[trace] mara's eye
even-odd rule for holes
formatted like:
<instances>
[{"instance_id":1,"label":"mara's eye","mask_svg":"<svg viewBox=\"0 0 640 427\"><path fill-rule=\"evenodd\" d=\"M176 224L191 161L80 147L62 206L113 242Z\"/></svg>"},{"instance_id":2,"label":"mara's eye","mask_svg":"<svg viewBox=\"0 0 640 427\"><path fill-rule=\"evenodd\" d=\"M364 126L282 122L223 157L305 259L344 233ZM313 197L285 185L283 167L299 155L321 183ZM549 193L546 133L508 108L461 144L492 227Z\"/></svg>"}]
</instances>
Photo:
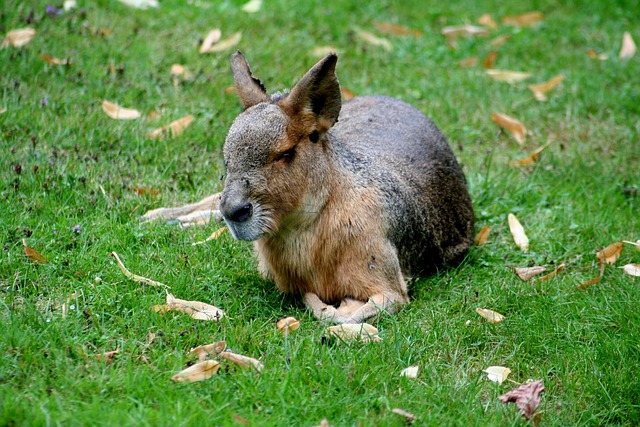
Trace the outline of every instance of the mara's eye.
<instances>
[{"instance_id":1,"label":"mara's eye","mask_svg":"<svg viewBox=\"0 0 640 427\"><path fill-rule=\"evenodd\" d=\"M277 156L276 160L292 160L295 154L295 147L294 147L281 153Z\"/></svg>"}]
</instances>

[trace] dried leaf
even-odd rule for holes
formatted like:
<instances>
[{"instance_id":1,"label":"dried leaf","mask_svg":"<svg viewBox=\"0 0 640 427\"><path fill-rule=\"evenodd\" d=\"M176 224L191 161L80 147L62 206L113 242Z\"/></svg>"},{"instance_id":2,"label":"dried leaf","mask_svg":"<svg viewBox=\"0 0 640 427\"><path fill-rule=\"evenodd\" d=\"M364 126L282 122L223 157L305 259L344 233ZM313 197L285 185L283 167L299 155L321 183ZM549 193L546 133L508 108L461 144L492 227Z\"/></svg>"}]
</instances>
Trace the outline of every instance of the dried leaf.
<instances>
[{"instance_id":1,"label":"dried leaf","mask_svg":"<svg viewBox=\"0 0 640 427\"><path fill-rule=\"evenodd\" d=\"M399 25L385 22L374 22L374 26L381 32L395 36L411 36L420 37L424 34L420 31L416 30Z\"/></svg>"},{"instance_id":2,"label":"dried leaf","mask_svg":"<svg viewBox=\"0 0 640 427\"><path fill-rule=\"evenodd\" d=\"M199 50L199 53L207 53L212 46L220 41L222 34L220 29L217 28L210 31L204 39Z\"/></svg>"},{"instance_id":3,"label":"dried leaf","mask_svg":"<svg viewBox=\"0 0 640 427\"><path fill-rule=\"evenodd\" d=\"M552 278L558 274L564 269L565 265L565 263L561 264L557 267L551 272L546 275L541 277L536 280L536 282L542 282L547 281Z\"/></svg>"},{"instance_id":4,"label":"dried leaf","mask_svg":"<svg viewBox=\"0 0 640 427\"><path fill-rule=\"evenodd\" d=\"M170 311L170 307L168 305L164 304L159 304L161 305L156 305L152 306L152 310L157 313L161 314L161 315L166 313L166 312Z\"/></svg>"},{"instance_id":5,"label":"dried leaf","mask_svg":"<svg viewBox=\"0 0 640 427\"><path fill-rule=\"evenodd\" d=\"M509 227L513 237L514 241L519 248L524 251L527 251L529 246L529 240L524 231L524 229L518 220L513 214L509 213L508 217L508 221Z\"/></svg>"},{"instance_id":6,"label":"dried leaf","mask_svg":"<svg viewBox=\"0 0 640 427\"><path fill-rule=\"evenodd\" d=\"M419 370L419 366L418 365L414 365L406 368L401 371L400 376L403 376L409 378L417 378Z\"/></svg>"},{"instance_id":7,"label":"dried leaf","mask_svg":"<svg viewBox=\"0 0 640 427\"><path fill-rule=\"evenodd\" d=\"M279 320L276 325L279 330L285 335L289 334L292 331L298 330L300 326L300 322L296 318L292 317L286 317L286 318Z\"/></svg>"},{"instance_id":8,"label":"dried leaf","mask_svg":"<svg viewBox=\"0 0 640 427\"><path fill-rule=\"evenodd\" d=\"M313 49L311 53L312 56L321 58L326 56L329 54L334 53L338 51L337 47L332 45L328 45L330 46L318 46Z\"/></svg>"},{"instance_id":9,"label":"dried leaf","mask_svg":"<svg viewBox=\"0 0 640 427\"><path fill-rule=\"evenodd\" d=\"M509 34L504 34L495 38L489 42L490 45L495 47L499 47L504 45L511 37L511 35Z\"/></svg>"},{"instance_id":10,"label":"dried leaf","mask_svg":"<svg viewBox=\"0 0 640 427\"><path fill-rule=\"evenodd\" d=\"M213 240L217 240L224 232L228 231L228 228L226 226L220 228L216 230L208 237L205 240L192 243L192 246L194 246L206 243Z\"/></svg>"},{"instance_id":11,"label":"dried leaf","mask_svg":"<svg viewBox=\"0 0 640 427\"><path fill-rule=\"evenodd\" d=\"M353 99L356 95L350 90L346 88L341 88L341 94L345 101L347 101Z\"/></svg>"},{"instance_id":12,"label":"dried leaf","mask_svg":"<svg viewBox=\"0 0 640 427\"><path fill-rule=\"evenodd\" d=\"M626 274L638 277L640 277L640 264L626 264L625 266L621 267Z\"/></svg>"},{"instance_id":13,"label":"dried leaf","mask_svg":"<svg viewBox=\"0 0 640 427\"><path fill-rule=\"evenodd\" d=\"M533 277L542 273L546 271L546 267L540 266L536 266L532 267L521 268L515 267L514 270L515 274L523 281L527 281Z\"/></svg>"},{"instance_id":14,"label":"dried leaf","mask_svg":"<svg viewBox=\"0 0 640 427\"><path fill-rule=\"evenodd\" d=\"M629 244L635 246L636 250L640 251L640 240L639 240L635 242L627 241L623 241L623 243Z\"/></svg>"},{"instance_id":15,"label":"dried leaf","mask_svg":"<svg viewBox=\"0 0 640 427\"><path fill-rule=\"evenodd\" d=\"M535 98L539 101L547 101L546 93L550 91L554 88L561 82L562 82L564 78L562 75L559 75L554 77L548 81L542 83L529 85L528 87L533 93Z\"/></svg>"},{"instance_id":16,"label":"dried leaf","mask_svg":"<svg viewBox=\"0 0 640 427\"><path fill-rule=\"evenodd\" d=\"M600 281L603 275L605 266L603 263L599 263L600 270L599 275L585 282L580 285L578 285L578 289L583 290L584 290Z\"/></svg>"},{"instance_id":17,"label":"dried leaf","mask_svg":"<svg viewBox=\"0 0 640 427\"><path fill-rule=\"evenodd\" d=\"M204 361L193 365L174 375L171 379L176 382L193 382L202 381L210 378L220 369L220 362L213 360L206 360Z\"/></svg>"},{"instance_id":18,"label":"dried leaf","mask_svg":"<svg viewBox=\"0 0 640 427\"><path fill-rule=\"evenodd\" d=\"M499 70L491 69L486 71L489 76L495 80L498 81L510 83L514 83L522 81L527 79L531 77L531 73L524 72L520 72L505 70Z\"/></svg>"},{"instance_id":19,"label":"dried leaf","mask_svg":"<svg viewBox=\"0 0 640 427\"><path fill-rule=\"evenodd\" d=\"M406 422L409 424L413 423L417 418L415 415L405 410L398 408L394 408L390 411L405 418Z\"/></svg>"},{"instance_id":20,"label":"dried leaf","mask_svg":"<svg viewBox=\"0 0 640 427\"><path fill-rule=\"evenodd\" d=\"M259 373L265 366L257 359L227 351L220 352L221 357L226 359L237 365L247 368L254 367Z\"/></svg>"},{"instance_id":21,"label":"dried leaf","mask_svg":"<svg viewBox=\"0 0 640 427\"><path fill-rule=\"evenodd\" d=\"M490 231L491 226L484 226L478 233L475 238L474 243L476 246L480 246L486 244L487 242Z\"/></svg>"},{"instance_id":22,"label":"dried leaf","mask_svg":"<svg viewBox=\"0 0 640 427\"><path fill-rule=\"evenodd\" d=\"M171 67L171 74L178 76L182 75L186 72L186 68L183 65L179 64L173 64Z\"/></svg>"},{"instance_id":23,"label":"dried leaf","mask_svg":"<svg viewBox=\"0 0 640 427\"><path fill-rule=\"evenodd\" d=\"M485 13L477 20L478 24L483 25L492 29L497 29L498 25L495 21L490 14Z\"/></svg>"},{"instance_id":24,"label":"dried leaf","mask_svg":"<svg viewBox=\"0 0 640 427\"><path fill-rule=\"evenodd\" d=\"M481 27L470 25L462 25L458 26L452 26L444 27L441 32L446 38L450 40L459 38L463 37L484 36L488 35L489 33L486 29Z\"/></svg>"},{"instance_id":25,"label":"dried leaf","mask_svg":"<svg viewBox=\"0 0 640 427\"><path fill-rule=\"evenodd\" d=\"M254 13L258 12L261 8L262 4L262 0L250 0L249 2L245 4L242 8L243 11L247 13Z\"/></svg>"},{"instance_id":26,"label":"dried leaf","mask_svg":"<svg viewBox=\"0 0 640 427\"><path fill-rule=\"evenodd\" d=\"M109 256L113 256L116 260L119 267L126 277L137 282L148 284L152 286L156 286L160 287L169 288L168 286L162 283L131 273L124 265L120 259L117 253L113 252Z\"/></svg>"},{"instance_id":27,"label":"dried leaf","mask_svg":"<svg viewBox=\"0 0 640 427\"><path fill-rule=\"evenodd\" d=\"M120 352L120 348L112 351L106 352L100 354L94 355L95 360L100 360L105 362L106 363L111 363L114 359L116 355Z\"/></svg>"},{"instance_id":28,"label":"dried leaf","mask_svg":"<svg viewBox=\"0 0 640 427\"><path fill-rule=\"evenodd\" d=\"M370 45L380 47L388 51L392 51L393 47L390 41L384 38L378 37L371 33L367 31L355 28L355 33L359 39Z\"/></svg>"},{"instance_id":29,"label":"dried leaf","mask_svg":"<svg viewBox=\"0 0 640 427\"><path fill-rule=\"evenodd\" d=\"M540 394L544 391L543 380L540 380L522 385L515 389L505 394L498 397L500 401L506 404L511 402L515 403L520 410L521 415L525 417L528 421L530 419L540 403Z\"/></svg>"},{"instance_id":30,"label":"dried leaf","mask_svg":"<svg viewBox=\"0 0 640 427\"><path fill-rule=\"evenodd\" d=\"M506 16L502 18L502 23L518 27L533 26L543 19L544 19L544 15L539 12L531 12L515 16Z\"/></svg>"},{"instance_id":31,"label":"dried leaf","mask_svg":"<svg viewBox=\"0 0 640 427\"><path fill-rule=\"evenodd\" d=\"M114 119L125 120L129 120L138 118L142 115L139 111L132 109L122 108L117 105L106 100L104 100L102 104L103 111L110 117Z\"/></svg>"},{"instance_id":32,"label":"dried leaf","mask_svg":"<svg viewBox=\"0 0 640 427\"><path fill-rule=\"evenodd\" d=\"M25 45L33 39L37 33L35 29L31 28L23 28L23 29L10 30L7 34L3 45L9 45L13 47L20 47Z\"/></svg>"},{"instance_id":33,"label":"dried leaf","mask_svg":"<svg viewBox=\"0 0 640 427\"><path fill-rule=\"evenodd\" d=\"M502 322L505 318L506 317L495 311L489 309L477 308L476 307L476 312L482 317L486 319L488 321L493 324L498 324Z\"/></svg>"},{"instance_id":34,"label":"dried leaf","mask_svg":"<svg viewBox=\"0 0 640 427\"><path fill-rule=\"evenodd\" d=\"M39 57L46 62L53 65L66 65L70 64L68 59L62 60L52 56L45 54L40 54Z\"/></svg>"},{"instance_id":35,"label":"dried leaf","mask_svg":"<svg viewBox=\"0 0 640 427\"><path fill-rule=\"evenodd\" d=\"M156 8L160 5L159 4L157 0L118 0L122 3L132 7L144 10L150 8Z\"/></svg>"},{"instance_id":36,"label":"dried leaf","mask_svg":"<svg viewBox=\"0 0 640 427\"><path fill-rule=\"evenodd\" d=\"M0 108L0 114L2 114L8 111L7 108Z\"/></svg>"},{"instance_id":37,"label":"dried leaf","mask_svg":"<svg viewBox=\"0 0 640 427\"><path fill-rule=\"evenodd\" d=\"M155 333L151 332L150 331L147 337L146 342L147 346L151 344L155 339L157 335Z\"/></svg>"},{"instance_id":38,"label":"dried leaf","mask_svg":"<svg viewBox=\"0 0 640 427\"><path fill-rule=\"evenodd\" d=\"M146 135L149 138L161 138L165 136L168 132L174 137L180 135L184 130L184 129L190 125L194 118L193 115L189 115L174 121L167 125L156 129Z\"/></svg>"},{"instance_id":39,"label":"dried leaf","mask_svg":"<svg viewBox=\"0 0 640 427\"><path fill-rule=\"evenodd\" d=\"M509 368L500 366L490 366L483 372L486 372L489 380L501 384L506 380L511 371Z\"/></svg>"},{"instance_id":40,"label":"dried leaf","mask_svg":"<svg viewBox=\"0 0 640 427\"><path fill-rule=\"evenodd\" d=\"M212 320L217 321L224 317L226 313L214 306L209 304L196 301L191 301L175 298L172 294L168 293L167 296L167 304L171 310L179 311L187 314L194 319L201 320Z\"/></svg>"},{"instance_id":41,"label":"dried leaf","mask_svg":"<svg viewBox=\"0 0 640 427\"><path fill-rule=\"evenodd\" d=\"M595 50L591 49L587 49L587 51L586 51L589 57L593 59L597 59L603 61L608 59L610 57L606 54L602 53L598 54Z\"/></svg>"},{"instance_id":42,"label":"dried leaf","mask_svg":"<svg viewBox=\"0 0 640 427\"><path fill-rule=\"evenodd\" d=\"M160 191L153 188L147 187L132 187L132 189L133 193L139 196L150 195L150 196L154 196L159 195Z\"/></svg>"},{"instance_id":43,"label":"dried leaf","mask_svg":"<svg viewBox=\"0 0 640 427\"><path fill-rule=\"evenodd\" d=\"M518 167L530 165L535 163L538 161L540 153L550 145L551 141L546 144L536 149L532 154L525 158L508 163L514 167Z\"/></svg>"},{"instance_id":44,"label":"dried leaf","mask_svg":"<svg viewBox=\"0 0 640 427\"><path fill-rule=\"evenodd\" d=\"M619 54L619 58L623 59L627 59L633 57L636 52L636 46L634 40L629 32L625 31L623 35L622 45Z\"/></svg>"},{"instance_id":45,"label":"dried leaf","mask_svg":"<svg viewBox=\"0 0 640 427\"><path fill-rule=\"evenodd\" d=\"M464 67L466 68L475 66L478 62L478 57L474 57L476 56L468 58L467 58L458 62L458 64L460 67Z\"/></svg>"},{"instance_id":46,"label":"dried leaf","mask_svg":"<svg viewBox=\"0 0 640 427\"><path fill-rule=\"evenodd\" d=\"M27 246L26 239L22 239L23 245L27 258L32 262L36 263L45 264L49 262L47 258L38 252L31 248Z\"/></svg>"},{"instance_id":47,"label":"dried leaf","mask_svg":"<svg viewBox=\"0 0 640 427\"><path fill-rule=\"evenodd\" d=\"M199 361L205 361L209 355L217 355L223 352L226 346L226 341L221 341L206 345L201 345L195 348L191 349L190 354L198 357Z\"/></svg>"},{"instance_id":48,"label":"dried leaf","mask_svg":"<svg viewBox=\"0 0 640 427\"><path fill-rule=\"evenodd\" d=\"M325 333L335 336L346 342L352 341L371 342L378 342L383 340L378 335L378 329L371 325L366 323L359 323L357 324L344 324L332 326L326 329Z\"/></svg>"},{"instance_id":49,"label":"dried leaf","mask_svg":"<svg viewBox=\"0 0 640 427\"><path fill-rule=\"evenodd\" d=\"M517 142L521 145L525 144L526 134L527 130L523 123L516 119L512 117L508 116L504 114L492 112L491 114L491 118L494 123L511 133Z\"/></svg>"},{"instance_id":50,"label":"dried leaf","mask_svg":"<svg viewBox=\"0 0 640 427\"><path fill-rule=\"evenodd\" d=\"M617 242L612 244L611 244L597 253L596 256L599 262L608 264L613 265L620 256L623 250L624 246L624 242Z\"/></svg>"},{"instance_id":51,"label":"dried leaf","mask_svg":"<svg viewBox=\"0 0 640 427\"><path fill-rule=\"evenodd\" d=\"M498 56L498 52L496 51L492 51L487 54L487 55L483 61L483 68L488 69L492 69Z\"/></svg>"},{"instance_id":52,"label":"dried leaf","mask_svg":"<svg viewBox=\"0 0 640 427\"><path fill-rule=\"evenodd\" d=\"M224 51L232 48L240 42L242 38L242 32L237 32L229 37L213 45L207 49L203 52L201 48L201 53L212 53Z\"/></svg>"}]
</instances>

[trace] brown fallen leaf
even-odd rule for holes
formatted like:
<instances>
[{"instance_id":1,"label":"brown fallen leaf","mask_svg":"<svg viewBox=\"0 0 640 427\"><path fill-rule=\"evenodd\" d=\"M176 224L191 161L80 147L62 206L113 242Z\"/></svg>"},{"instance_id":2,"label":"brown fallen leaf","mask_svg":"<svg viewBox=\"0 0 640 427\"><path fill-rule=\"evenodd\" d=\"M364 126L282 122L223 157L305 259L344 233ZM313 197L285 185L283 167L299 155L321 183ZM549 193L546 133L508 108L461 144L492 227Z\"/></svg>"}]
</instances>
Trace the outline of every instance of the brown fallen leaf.
<instances>
[{"instance_id":1,"label":"brown fallen leaf","mask_svg":"<svg viewBox=\"0 0 640 427\"><path fill-rule=\"evenodd\" d=\"M398 408L394 408L390 411L405 418L406 423L409 424L413 423L417 418L415 415L405 410Z\"/></svg>"},{"instance_id":2,"label":"brown fallen leaf","mask_svg":"<svg viewBox=\"0 0 640 427\"><path fill-rule=\"evenodd\" d=\"M106 100L103 100L102 107L103 111L110 117L114 119L123 120L128 120L140 118L141 114L138 110L124 108L117 105Z\"/></svg>"},{"instance_id":3,"label":"brown fallen leaf","mask_svg":"<svg viewBox=\"0 0 640 427\"><path fill-rule=\"evenodd\" d=\"M514 214L508 213L508 221L509 227L515 243L522 251L527 251L529 246L529 240L525 233L524 229Z\"/></svg>"},{"instance_id":4,"label":"brown fallen leaf","mask_svg":"<svg viewBox=\"0 0 640 427\"><path fill-rule=\"evenodd\" d=\"M198 357L199 361L205 361L209 355L217 355L223 352L226 346L226 341L225 340L214 343L205 345L201 345L190 350L190 354Z\"/></svg>"},{"instance_id":5,"label":"brown fallen leaf","mask_svg":"<svg viewBox=\"0 0 640 427\"><path fill-rule=\"evenodd\" d=\"M168 133L175 137L181 134L184 130L187 127L191 124L194 118L193 115L189 115L174 121L169 124L162 127L156 129L147 134L147 138L162 138Z\"/></svg>"},{"instance_id":6,"label":"brown fallen leaf","mask_svg":"<svg viewBox=\"0 0 640 427\"><path fill-rule=\"evenodd\" d=\"M486 13L484 14L478 18L477 23L481 25L483 25L492 29L497 29L498 25L495 21L490 14Z\"/></svg>"},{"instance_id":7,"label":"brown fallen leaf","mask_svg":"<svg viewBox=\"0 0 640 427\"><path fill-rule=\"evenodd\" d=\"M544 15L540 12L535 11L515 16L506 16L501 19L502 23L513 26L519 27L534 26L540 21L544 19Z\"/></svg>"},{"instance_id":8,"label":"brown fallen leaf","mask_svg":"<svg viewBox=\"0 0 640 427\"><path fill-rule=\"evenodd\" d=\"M450 40L459 38L464 37L485 36L489 34L489 31L484 28L472 25L461 25L459 26L449 26L442 28L441 33L443 35Z\"/></svg>"},{"instance_id":9,"label":"brown fallen leaf","mask_svg":"<svg viewBox=\"0 0 640 427\"><path fill-rule=\"evenodd\" d=\"M492 51L487 54L487 55L483 61L482 66L483 64L483 68L488 69L492 69L498 56L498 52L496 51Z\"/></svg>"},{"instance_id":10,"label":"brown fallen leaf","mask_svg":"<svg viewBox=\"0 0 640 427\"><path fill-rule=\"evenodd\" d=\"M371 342L379 342L383 340L378 335L378 329L371 325L366 323L359 323L357 324L344 324L331 326L325 330L325 333L337 337L346 342L353 341L360 341L364 343Z\"/></svg>"},{"instance_id":11,"label":"brown fallen leaf","mask_svg":"<svg viewBox=\"0 0 640 427\"><path fill-rule=\"evenodd\" d=\"M98 354L94 355L94 358L97 360L103 361L106 363L111 363L114 359L116 355L120 352L120 348L115 350Z\"/></svg>"},{"instance_id":12,"label":"brown fallen leaf","mask_svg":"<svg viewBox=\"0 0 640 427\"><path fill-rule=\"evenodd\" d=\"M504 34L499 36L498 36L490 41L489 43L491 46L498 47L502 46L511 38L511 34Z\"/></svg>"},{"instance_id":13,"label":"brown fallen leaf","mask_svg":"<svg viewBox=\"0 0 640 427\"><path fill-rule=\"evenodd\" d=\"M638 277L640 277L640 264L635 264L631 263L633 264L627 264L622 267L621 267L626 274Z\"/></svg>"},{"instance_id":14,"label":"brown fallen leaf","mask_svg":"<svg viewBox=\"0 0 640 427\"><path fill-rule=\"evenodd\" d=\"M603 275L605 267L605 264L599 262L599 266L600 270L599 275L579 285L578 284L578 289L583 290L584 290L600 281Z\"/></svg>"},{"instance_id":15,"label":"brown fallen leaf","mask_svg":"<svg viewBox=\"0 0 640 427\"><path fill-rule=\"evenodd\" d=\"M515 403L520 410L521 415L528 420L530 420L540 403L540 394L545 391L542 380L532 382L522 385L515 389L505 394L498 397L502 403Z\"/></svg>"},{"instance_id":16,"label":"brown fallen leaf","mask_svg":"<svg viewBox=\"0 0 640 427\"><path fill-rule=\"evenodd\" d=\"M9 45L13 47L20 47L25 45L31 41L35 36L37 32L34 28L24 28L20 29L10 30L7 34L2 47Z\"/></svg>"},{"instance_id":17,"label":"brown fallen leaf","mask_svg":"<svg viewBox=\"0 0 640 427\"><path fill-rule=\"evenodd\" d=\"M395 36L411 36L420 37L423 35L422 31L417 30L409 28L399 25L386 22L374 22L374 26L383 33L389 34Z\"/></svg>"},{"instance_id":18,"label":"brown fallen leaf","mask_svg":"<svg viewBox=\"0 0 640 427\"><path fill-rule=\"evenodd\" d=\"M613 265L620 256L624 248L624 242L616 242L599 251L596 256L599 262L608 264Z\"/></svg>"},{"instance_id":19,"label":"brown fallen leaf","mask_svg":"<svg viewBox=\"0 0 640 427\"><path fill-rule=\"evenodd\" d=\"M160 287L169 288L169 286L151 279L131 273L124 265L120 259L117 253L113 252L109 255L114 257L119 267L123 273L126 277L137 282L148 284L152 286Z\"/></svg>"},{"instance_id":20,"label":"brown fallen leaf","mask_svg":"<svg viewBox=\"0 0 640 427\"><path fill-rule=\"evenodd\" d=\"M242 38L242 32L237 32L229 37L221 41L214 44L203 51L201 47L200 53L212 53L221 52L232 48L240 42Z\"/></svg>"},{"instance_id":21,"label":"brown fallen leaf","mask_svg":"<svg viewBox=\"0 0 640 427\"><path fill-rule=\"evenodd\" d=\"M390 41L384 38L376 36L370 32L357 28L354 29L356 35L359 39L372 46L381 47L388 51L392 51L393 47Z\"/></svg>"},{"instance_id":22,"label":"brown fallen leaf","mask_svg":"<svg viewBox=\"0 0 640 427\"><path fill-rule=\"evenodd\" d=\"M207 53L212 46L220 41L222 34L221 29L217 28L210 31L205 38L204 38L199 50L199 53Z\"/></svg>"},{"instance_id":23,"label":"brown fallen leaf","mask_svg":"<svg viewBox=\"0 0 640 427\"><path fill-rule=\"evenodd\" d=\"M205 240L192 243L192 246L194 246L206 243L213 240L217 240L224 232L228 231L228 228L225 226L216 230L208 237Z\"/></svg>"},{"instance_id":24,"label":"brown fallen leaf","mask_svg":"<svg viewBox=\"0 0 640 427\"><path fill-rule=\"evenodd\" d=\"M525 158L510 162L509 165L514 167L518 167L527 166L535 163L538 161L540 153L550 145L551 141L536 149L532 154Z\"/></svg>"},{"instance_id":25,"label":"brown fallen leaf","mask_svg":"<svg viewBox=\"0 0 640 427\"><path fill-rule=\"evenodd\" d=\"M508 116L504 114L492 112L491 117L492 121L513 135L514 139L521 145L525 144L527 130L523 123L516 119L512 117Z\"/></svg>"},{"instance_id":26,"label":"brown fallen leaf","mask_svg":"<svg viewBox=\"0 0 640 427\"><path fill-rule=\"evenodd\" d=\"M474 67L478 62L478 57L473 57L467 58L460 61L458 61L458 65L465 68Z\"/></svg>"},{"instance_id":27,"label":"brown fallen leaf","mask_svg":"<svg viewBox=\"0 0 640 427\"><path fill-rule=\"evenodd\" d=\"M184 300L176 298L171 294L167 292L167 304L171 310L182 312L197 320L212 320L217 321L224 317L225 313L217 307L203 302Z\"/></svg>"},{"instance_id":28,"label":"brown fallen leaf","mask_svg":"<svg viewBox=\"0 0 640 427\"><path fill-rule=\"evenodd\" d=\"M205 361L197 363L189 367L174 375L171 379L176 382L193 382L202 381L210 378L220 369L220 362L213 360L205 360Z\"/></svg>"},{"instance_id":29,"label":"brown fallen leaf","mask_svg":"<svg viewBox=\"0 0 640 427\"><path fill-rule=\"evenodd\" d=\"M30 261L36 263L45 264L49 262L47 258L43 255L28 246L26 242L26 239L22 239L23 246L25 251L25 254Z\"/></svg>"},{"instance_id":30,"label":"brown fallen leaf","mask_svg":"<svg viewBox=\"0 0 640 427\"><path fill-rule=\"evenodd\" d=\"M488 309L480 308L476 308L476 310L477 314L478 314L489 322L493 324L498 324L502 322L505 318L506 317L495 311Z\"/></svg>"},{"instance_id":31,"label":"brown fallen leaf","mask_svg":"<svg viewBox=\"0 0 640 427\"><path fill-rule=\"evenodd\" d=\"M523 281L527 281L533 277L542 273L546 271L546 267L542 266L535 266L533 267L527 267L523 268L515 267L514 270L515 274Z\"/></svg>"},{"instance_id":32,"label":"brown fallen leaf","mask_svg":"<svg viewBox=\"0 0 640 427\"><path fill-rule=\"evenodd\" d=\"M562 75L559 75L554 77L548 81L542 83L536 84L528 85L528 87L533 93L535 98L539 101L546 101L547 99L546 93L550 92L554 88L561 82L562 82L564 78Z\"/></svg>"},{"instance_id":33,"label":"brown fallen leaf","mask_svg":"<svg viewBox=\"0 0 640 427\"><path fill-rule=\"evenodd\" d=\"M344 100L347 101L353 99L356 95L350 90L346 88L341 88L341 94Z\"/></svg>"},{"instance_id":34,"label":"brown fallen leaf","mask_svg":"<svg viewBox=\"0 0 640 427\"><path fill-rule=\"evenodd\" d=\"M418 365L414 365L406 368L401 371L400 376L403 376L409 378L417 378L419 370L419 366Z\"/></svg>"},{"instance_id":35,"label":"brown fallen leaf","mask_svg":"<svg viewBox=\"0 0 640 427\"><path fill-rule=\"evenodd\" d=\"M625 31L623 35L622 45L619 54L619 59L626 59L630 58L634 56L636 52L636 46L634 41L631 35L628 31Z\"/></svg>"},{"instance_id":36,"label":"brown fallen leaf","mask_svg":"<svg viewBox=\"0 0 640 427\"><path fill-rule=\"evenodd\" d=\"M507 378L511 372L510 368L499 366L490 366L484 371L487 375L488 379L501 385Z\"/></svg>"},{"instance_id":37,"label":"brown fallen leaf","mask_svg":"<svg viewBox=\"0 0 640 427\"><path fill-rule=\"evenodd\" d=\"M45 54L40 54L39 57L46 62L53 65L66 65L70 64L69 59L62 60L52 56Z\"/></svg>"},{"instance_id":38,"label":"brown fallen leaf","mask_svg":"<svg viewBox=\"0 0 640 427\"><path fill-rule=\"evenodd\" d=\"M242 10L247 13L255 13L259 11L261 9L262 5L262 0L251 0L242 6Z\"/></svg>"},{"instance_id":39,"label":"brown fallen leaf","mask_svg":"<svg viewBox=\"0 0 640 427\"><path fill-rule=\"evenodd\" d=\"M474 239L474 243L476 246L480 246L486 244L488 240L488 238L490 231L491 226L484 226L478 233Z\"/></svg>"},{"instance_id":40,"label":"brown fallen leaf","mask_svg":"<svg viewBox=\"0 0 640 427\"><path fill-rule=\"evenodd\" d=\"M531 77L531 73L524 72L520 72L505 70L500 70L490 69L485 72L490 76L490 77L497 81L509 83L514 83L522 81L527 79Z\"/></svg>"},{"instance_id":41,"label":"brown fallen leaf","mask_svg":"<svg viewBox=\"0 0 640 427\"><path fill-rule=\"evenodd\" d=\"M606 54L602 53L598 54L595 50L591 49L587 49L587 51L586 51L588 56L593 59L597 59L603 61L608 59L610 57Z\"/></svg>"},{"instance_id":42,"label":"brown fallen leaf","mask_svg":"<svg viewBox=\"0 0 640 427\"><path fill-rule=\"evenodd\" d=\"M300 322L294 317L287 317L278 321L276 325L279 330L285 335L286 335L293 331L298 330L300 326Z\"/></svg>"},{"instance_id":43,"label":"brown fallen leaf","mask_svg":"<svg viewBox=\"0 0 640 427\"><path fill-rule=\"evenodd\" d=\"M247 368L254 367L259 373L265 366L257 359L235 353L228 351L224 351L220 353L220 357L228 360L237 365Z\"/></svg>"},{"instance_id":44,"label":"brown fallen leaf","mask_svg":"<svg viewBox=\"0 0 640 427\"><path fill-rule=\"evenodd\" d=\"M561 264L557 267L551 272L537 279L536 282L543 282L547 281L552 278L558 274L564 269L565 265L565 263Z\"/></svg>"}]
</instances>

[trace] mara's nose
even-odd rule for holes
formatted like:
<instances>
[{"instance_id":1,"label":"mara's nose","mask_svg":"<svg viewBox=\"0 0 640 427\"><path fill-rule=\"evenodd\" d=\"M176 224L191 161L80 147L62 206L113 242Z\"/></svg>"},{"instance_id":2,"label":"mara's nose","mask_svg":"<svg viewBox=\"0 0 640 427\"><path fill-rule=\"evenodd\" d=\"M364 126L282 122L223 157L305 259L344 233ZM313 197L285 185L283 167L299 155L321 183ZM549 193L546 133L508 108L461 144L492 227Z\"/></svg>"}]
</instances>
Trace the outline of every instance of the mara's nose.
<instances>
[{"instance_id":1,"label":"mara's nose","mask_svg":"<svg viewBox=\"0 0 640 427\"><path fill-rule=\"evenodd\" d=\"M224 217L233 222L240 223L245 222L250 219L253 213L253 207L251 203L241 203L236 205L230 206L227 204L221 204L221 211Z\"/></svg>"}]
</instances>

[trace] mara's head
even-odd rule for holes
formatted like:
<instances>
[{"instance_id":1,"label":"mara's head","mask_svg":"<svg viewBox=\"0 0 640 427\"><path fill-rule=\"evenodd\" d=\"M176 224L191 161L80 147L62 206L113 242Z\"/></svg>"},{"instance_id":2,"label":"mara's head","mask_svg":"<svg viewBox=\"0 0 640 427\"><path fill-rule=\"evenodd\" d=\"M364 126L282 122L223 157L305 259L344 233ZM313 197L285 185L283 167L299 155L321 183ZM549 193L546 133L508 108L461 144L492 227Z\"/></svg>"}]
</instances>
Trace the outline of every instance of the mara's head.
<instances>
[{"instance_id":1,"label":"mara's head","mask_svg":"<svg viewBox=\"0 0 640 427\"><path fill-rule=\"evenodd\" d=\"M337 56L333 54L328 55L307 72L301 80L288 92L269 95L260 81L253 76L244 56L239 50L231 58L231 66L237 92L244 110L235 120L228 133L224 147L224 160L226 168L226 178L220 206L221 213L235 239L251 241L283 231L297 221L306 221L322 204L321 181L327 171L321 166L325 163L328 141L324 136L337 120L341 107L341 94L335 71Z\"/></svg>"}]
</instances>

